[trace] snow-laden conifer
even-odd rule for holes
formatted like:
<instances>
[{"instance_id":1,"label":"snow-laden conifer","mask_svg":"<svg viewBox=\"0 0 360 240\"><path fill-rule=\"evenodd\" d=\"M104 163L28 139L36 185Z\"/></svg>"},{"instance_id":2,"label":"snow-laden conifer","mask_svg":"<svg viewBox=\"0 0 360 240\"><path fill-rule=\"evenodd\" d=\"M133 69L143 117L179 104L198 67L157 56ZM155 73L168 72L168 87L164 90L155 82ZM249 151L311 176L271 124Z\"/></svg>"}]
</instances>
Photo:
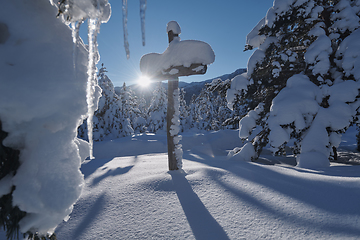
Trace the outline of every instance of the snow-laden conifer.
<instances>
[{"instance_id":1,"label":"snow-laden conifer","mask_svg":"<svg viewBox=\"0 0 360 240\"><path fill-rule=\"evenodd\" d=\"M190 128L194 128L197 120L196 107L197 107L196 102L196 96L197 95L193 94L190 101L189 106L189 116Z\"/></svg>"},{"instance_id":2,"label":"snow-laden conifer","mask_svg":"<svg viewBox=\"0 0 360 240\"><path fill-rule=\"evenodd\" d=\"M248 34L246 49L257 48L249 59L247 73L240 78L233 79L231 87L228 91L229 104L232 105L236 94L240 95L242 104L251 110L240 122L240 137L248 138L253 129L257 127L256 136L250 139L254 151L240 151L244 159L256 159L265 145L269 144L275 154L283 154L285 145L292 139L296 140L292 150L297 156L298 165L302 167L324 167L329 165L329 160L339 144L342 134L356 118L357 110L359 104L357 100L359 87L358 80L355 76L356 71L354 67L358 61L356 33L359 26L359 6L358 1L345 0L333 1L299 0L274 1L274 5L269 10L263 20Z\"/></svg>"},{"instance_id":3,"label":"snow-laden conifer","mask_svg":"<svg viewBox=\"0 0 360 240\"><path fill-rule=\"evenodd\" d=\"M93 136L95 141L100 141L119 138L131 135L135 132L133 128L134 123L144 126L146 122L141 122L137 119L140 114L139 110L136 106L136 98L131 90L124 84L117 94L112 82L106 74L106 69L103 64L99 71L98 78L98 83L102 90L102 94L99 100L98 109L94 114L93 125ZM78 129L80 137L86 138L83 133L87 131L86 124L84 124Z\"/></svg>"},{"instance_id":4,"label":"snow-laden conifer","mask_svg":"<svg viewBox=\"0 0 360 240\"><path fill-rule=\"evenodd\" d=\"M166 122L167 102L167 98L166 89L163 87L161 82L159 82L155 90L154 91L153 96L151 100L150 105L148 109L148 126L147 130L151 132L156 132L160 130L165 130L166 126Z\"/></svg>"},{"instance_id":5,"label":"snow-laden conifer","mask_svg":"<svg viewBox=\"0 0 360 240\"><path fill-rule=\"evenodd\" d=\"M146 101L143 96L137 96L137 108L139 109L139 113L140 113L134 120L133 118L132 125L135 133L142 133L146 131L147 120L147 106Z\"/></svg>"},{"instance_id":6,"label":"snow-laden conifer","mask_svg":"<svg viewBox=\"0 0 360 240\"><path fill-rule=\"evenodd\" d=\"M107 70L102 64L102 68L99 70L98 79L98 83L102 90L102 95L99 101L99 105L98 109L94 114L94 131L93 135L95 141L101 141L105 139L114 139L122 136L124 127L122 122L123 116L121 112L122 103L119 97L115 92L114 86L112 82L106 74Z\"/></svg>"},{"instance_id":7,"label":"snow-laden conifer","mask_svg":"<svg viewBox=\"0 0 360 240\"><path fill-rule=\"evenodd\" d=\"M189 112L189 108L186 103L185 98L185 92L184 88L181 88L180 91L180 131L183 132L186 130L190 129L191 125L189 117L190 113Z\"/></svg>"},{"instance_id":8,"label":"snow-laden conifer","mask_svg":"<svg viewBox=\"0 0 360 240\"><path fill-rule=\"evenodd\" d=\"M196 112L195 110L196 118L196 125L198 129L203 130L211 130L215 115L214 116L214 111L213 100L212 102L213 97L212 93L205 88L203 88L198 96L195 101L196 105Z\"/></svg>"},{"instance_id":9,"label":"snow-laden conifer","mask_svg":"<svg viewBox=\"0 0 360 240\"><path fill-rule=\"evenodd\" d=\"M119 96L121 100L122 104L121 110L123 117L129 121L132 129L139 128L141 126L137 126L141 121L137 118L141 117L141 113L139 109L138 97L134 93L131 88L127 87L125 83L124 83L122 87L119 91ZM129 131L129 135L131 134Z\"/></svg>"}]
</instances>

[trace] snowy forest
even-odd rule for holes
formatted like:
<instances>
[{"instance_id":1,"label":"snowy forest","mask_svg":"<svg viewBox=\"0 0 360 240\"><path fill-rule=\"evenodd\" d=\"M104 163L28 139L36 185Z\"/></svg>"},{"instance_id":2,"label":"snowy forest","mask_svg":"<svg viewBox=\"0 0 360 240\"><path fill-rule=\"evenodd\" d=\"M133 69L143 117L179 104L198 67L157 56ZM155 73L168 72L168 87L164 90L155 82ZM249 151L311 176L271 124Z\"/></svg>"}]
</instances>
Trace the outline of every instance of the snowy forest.
<instances>
[{"instance_id":1,"label":"snowy forest","mask_svg":"<svg viewBox=\"0 0 360 240\"><path fill-rule=\"evenodd\" d=\"M172 123L172 131L180 134L176 142L182 160L177 171L168 171L166 164L168 154L166 134L167 92L164 83L158 82L149 100L127 85L115 87L108 75L106 63L101 65L97 39L101 26L111 18L111 6L108 0L12 0L3 2L0 11L0 125L1 129L0 174L0 224L4 230L0 235L0 239L250 239L357 239L360 235L360 183L359 153L360 98L360 0L274 0L272 6L247 35L244 51L252 51L245 70L207 81L201 91L186 98L186 90L182 87L177 92L178 104ZM202 69L214 61L215 56L211 48L205 59L192 58L188 61L167 61L166 54L172 49L181 49L182 44L195 48L200 41L182 41L178 36L180 28L167 26L175 37L163 54L155 54L166 60L157 70L171 75L179 72L177 68L185 68L197 63ZM124 44L129 58L127 32L127 0L122 1ZM144 43L146 0L140 0L141 25ZM87 22L88 40L85 44L78 31ZM182 58L186 59L188 52L178 51Z\"/></svg>"},{"instance_id":2,"label":"snowy forest","mask_svg":"<svg viewBox=\"0 0 360 240\"><path fill-rule=\"evenodd\" d=\"M145 93L137 93L124 83L122 87L115 88L112 82L106 74L106 68L103 63L97 76L99 85L102 90L98 108L94 113L93 126L93 137L94 141L98 141L109 140L141 133L151 133L164 132L166 129L167 93L166 85L161 82L152 84L156 85L155 89L151 94L152 98L146 101ZM230 79L226 79L216 78L210 82L205 81L201 90L196 95L194 92L188 104L185 99L186 92L184 88L180 88L180 131L216 131L226 129L238 129L240 116L244 115L244 110L242 110L240 105L232 109L227 108L226 91L223 90L230 87ZM80 138L87 140L87 125L85 120L78 130Z\"/></svg>"}]
</instances>

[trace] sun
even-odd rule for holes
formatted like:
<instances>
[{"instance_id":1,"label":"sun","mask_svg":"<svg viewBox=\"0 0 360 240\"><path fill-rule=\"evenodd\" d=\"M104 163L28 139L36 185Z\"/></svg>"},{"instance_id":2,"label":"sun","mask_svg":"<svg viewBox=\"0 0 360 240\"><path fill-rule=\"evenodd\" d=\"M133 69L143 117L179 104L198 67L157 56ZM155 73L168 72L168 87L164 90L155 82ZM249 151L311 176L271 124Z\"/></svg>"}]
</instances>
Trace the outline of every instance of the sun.
<instances>
[{"instance_id":1,"label":"sun","mask_svg":"<svg viewBox=\"0 0 360 240\"><path fill-rule=\"evenodd\" d=\"M142 87L146 87L150 85L151 81L151 80L148 76L144 75L142 75L138 78L137 82L139 86L140 85Z\"/></svg>"}]
</instances>

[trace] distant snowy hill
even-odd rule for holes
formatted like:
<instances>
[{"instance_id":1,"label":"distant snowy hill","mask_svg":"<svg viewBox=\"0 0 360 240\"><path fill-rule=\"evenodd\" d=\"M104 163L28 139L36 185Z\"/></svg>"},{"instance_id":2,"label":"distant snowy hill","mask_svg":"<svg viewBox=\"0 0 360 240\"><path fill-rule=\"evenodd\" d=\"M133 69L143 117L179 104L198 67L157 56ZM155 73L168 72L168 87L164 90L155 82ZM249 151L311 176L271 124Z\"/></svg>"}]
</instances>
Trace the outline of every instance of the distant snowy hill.
<instances>
[{"instance_id":1,"label":"distant snowy hill","mask_svg":"<svg viewBox=\"0 0 360 240\"><path fill-rule=\"evenodd\" d=\"M180 81L179 86L180 88L184 88L186 92L185 99L187 103L189 103L193 94L198 95L203 87L204 87L206 83L211 83L214 79L218 79L219 78L222 80L231 79L240 74L244 72L246 72L246 68L240 68L235 71L229 74L225 74L221 76L199 82L193 82L189 83ZM144 96L145 100L149 103L157 83L154 83L149 85L149 86L145 88L139 85L134 84L129 86L136 94L138 96ZM163 85L167 90L167 81L163 81ZM121 87L115 87L115 92L117 92L118 93Z\"/></svg>"}]
</instances>

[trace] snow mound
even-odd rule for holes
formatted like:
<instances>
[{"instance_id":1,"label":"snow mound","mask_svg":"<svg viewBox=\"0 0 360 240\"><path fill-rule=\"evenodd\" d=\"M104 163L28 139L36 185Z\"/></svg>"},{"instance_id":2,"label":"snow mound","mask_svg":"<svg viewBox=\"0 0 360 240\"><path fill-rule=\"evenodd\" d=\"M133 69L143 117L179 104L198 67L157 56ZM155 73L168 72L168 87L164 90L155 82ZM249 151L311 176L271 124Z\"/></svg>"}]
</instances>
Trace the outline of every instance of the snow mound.
<instances>
[{"instance_id":1,"label":"snow mound","mask_svg":"<svg viewBox=\"0 0 360 240\"><path fill-rule=\"evenodd\" d=\"M170 21L167 25L167 32L173 31L173 33L178 35L181 34L181 29L179 25L176 21Z\"/></svg>"},{"instance_id":2,"label":"snow mound","mask_svg":"<svg viewBox=\"0 0 360 240\"><path fill-rule=\"evenodd\" d=\"M208 65L215 61L215 55L210 45L204 42L195 40L188 40L180 41L180 38L176 37L169 45L167 49L162 54L154 53L150 53L143 56L140 61L140 69L143 74L149 76L155 76L163 71L168 69L172 67L180 66L189 67L193 64L197 64Z\"/></svg>"}]
</instances>

